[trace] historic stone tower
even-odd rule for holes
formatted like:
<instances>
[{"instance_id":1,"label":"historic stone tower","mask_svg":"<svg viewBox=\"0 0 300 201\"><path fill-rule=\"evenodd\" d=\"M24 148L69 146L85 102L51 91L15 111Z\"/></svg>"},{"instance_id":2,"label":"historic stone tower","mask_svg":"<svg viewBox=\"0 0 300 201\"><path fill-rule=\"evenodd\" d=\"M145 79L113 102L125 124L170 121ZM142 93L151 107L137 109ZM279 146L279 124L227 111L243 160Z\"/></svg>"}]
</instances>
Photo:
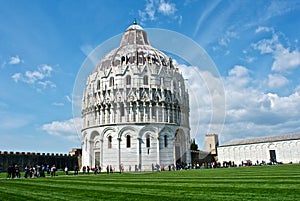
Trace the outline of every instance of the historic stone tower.
<instances>
[{"instance_id":1,"label":"historic stone tower","mask_svg":"<svg viewBox=\"0 0 300 201\"><path fill-rule=\"evenodd\" d=\"M87 79L86 86L82 102L82 119L83 123L82 136L82 166L93 166L98 165L104 167L111 165L117 172L121 169L128 171L132 170L147 171L158 165L165 166L183 162L190 163L190 138L189 115L189 98L182 75L177 67L172 63L172 59L150 45L145 31L134 22L124 33L119 47L110 52L100 60L94 71Z\"/></svg>"},{"instance_id":2,"label":"historic stone tower","mask_svg":"<svg viewBox=\"0 0 300 201\"><path fill-rule=\"evenodd\" d=\"M205 141L206 151L211 153L213 155L217 155L217 147L219 144L218 139L218 135L216 134L206 134L205 139Z\"/></svg>"}]
</instances>

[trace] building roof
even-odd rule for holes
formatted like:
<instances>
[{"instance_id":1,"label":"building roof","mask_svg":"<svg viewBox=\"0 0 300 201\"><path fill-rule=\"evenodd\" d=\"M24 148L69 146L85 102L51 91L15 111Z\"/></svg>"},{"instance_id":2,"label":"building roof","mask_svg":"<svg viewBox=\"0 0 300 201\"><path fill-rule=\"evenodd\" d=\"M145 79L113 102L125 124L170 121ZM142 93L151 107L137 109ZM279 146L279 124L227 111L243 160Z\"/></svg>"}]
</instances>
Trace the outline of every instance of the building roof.
<instances>
[{"instance_id":1,"label":"building roof","mask_svg":"<svg viewBox=\"0 0 300 201\"><path fill-rule=\"evenodd\" d=\"M119 47L111 51L102 58L96 67L95 71L109 71L109 69L113 67L116 68L123 68L122 66L124 63L129 65L134 64L138 65L147 62L161 66L169 67L174 68L172 61L169 57L159 50L151 46L148 38L147 34L140 25L135 22L129 26L123 34L121 42Z\"/></svg>"},{"instance_id":2,"label":"building roof","mask_svg":"<svg viewBox=\"0 0 300 201\"><path fill-rule=\"evenodd\" d=\"M254 144L259 143L274 142L278 141L295 140L300 139L300 133L296 133L294 134L287 134L275 136L271 136L259 137L255 138L241 139L230 141L219 146L219 147L230 146L239 145Z\"/></svg>"}]
</instances>

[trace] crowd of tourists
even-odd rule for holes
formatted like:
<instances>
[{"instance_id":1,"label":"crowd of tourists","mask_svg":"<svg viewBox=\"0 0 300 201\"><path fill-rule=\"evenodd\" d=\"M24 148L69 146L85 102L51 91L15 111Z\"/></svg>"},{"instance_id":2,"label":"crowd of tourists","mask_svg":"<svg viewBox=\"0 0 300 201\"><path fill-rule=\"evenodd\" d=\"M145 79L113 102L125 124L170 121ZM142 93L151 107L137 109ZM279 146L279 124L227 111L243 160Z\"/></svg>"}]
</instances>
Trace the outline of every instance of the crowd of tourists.
<instances>
[{"instance_id":1,"label":"crowd of tourists","mask_svg":"<svg viewBox=\"0 0 300 201\"><path fill-rule=\"evenodd\" d=\"M56 174L57 169L55 165L51 166L43 164L44 165L34 165L32 166L28 165L24 167L24 178L28 178L45 177L47 173L47 175L55 176ZM21 170L19 166L20 165L15 164L8 167L7 172L7 178L12 179L21 177Z\"/></svg>"},{"instance_id":2,"label":"crowd of tourists","mask_svg":"<svg viewBox=\"0 0 300 201\"><path fill-rule=\"evenodd\" d=\"M44 164L42 165L34 165L32 166L28 165L24 167L24 175L22 175L25 178L34 178L50 176L53 177L57 176L57 168L55 164L52 165L52 166ZM20 165L15 164L8 167L7 172L7 178L10 179L21 178L21 169L19 166ZM75 166L74 169L74 175L78 175L79 170L78 166ZM62 170L64 171L66 175L69 175L69 171L67 166L64 166L66 167Z\"/></svg>"},{"instance_id":3,"label":"crowd of tourists","mask_svg":"<svg viewBox=\"0 0 300 201\"><path fill-rule=\"evenodd\" d=\"M20 169L18 165L13 165L15 166L9 166L7 170L8 176L8 178L20 178L21 174L20 173Z\"/></svg>"},{"instance_id":4,"label":"crowd of tourists","mask_svg":"<svg viewBox=\"0 0 300 201\"><path fill-rule=\"evenodd\" d=\"M156 165L152 164L152 171L170 171L181 170L196 169L213 168L228 167L247 166L258 165L262 165L266 164L263 160L260 164L258 161L252 165L252 162L248 160L249 161L242 161L241 165L238 165L231 161L220 163L215 162L198 164L200 163L189 163L179 162L173 165L173 164L166 166L156 164ZM57 176L57 169L55 165L49 166L51 165L42 164L44 165L32 165L34 166L27 165L24 169L24 178L33 178L49 176L53 177ZM7 172L7 178L12 179L21 177L21 168L16 164L8 167ZM82 174L90 174L90 172L93 174L100 174L102 170L101 166L96 166L91 168L88 166L82 166ZM106 174L115 173L115 168L112 167L112 165L107 165L106 170ZM75 176L79 174L79 167L75 166L73 170ZM66 165L63 170L65 173L65 175L69 175L69 169ZM140 167L136 164L134 171L138 172L140 171ZM120 173L124 171L124 167L122 163L120 166ZM130 165L128 171L131 172L131 167Z\"/></svg>"},{"instance_id":5,"label":"crowd of tourists","mask_svg":"<svg viewBox=\"0 0 300 201\"><path fill-rule=\"evenodd\" d=\"M100 174L102 170L102 167L98 165L97 167L97 165L93 168L88 167L90 166L83 166L82 170L83 174L89 174L91 170L96 176L96 174ZM115 171L114 167L113 169L111 165L107 165L106 170L107 170L107 174L110 173L116 172Z\"/></svg>"}]
</instances>

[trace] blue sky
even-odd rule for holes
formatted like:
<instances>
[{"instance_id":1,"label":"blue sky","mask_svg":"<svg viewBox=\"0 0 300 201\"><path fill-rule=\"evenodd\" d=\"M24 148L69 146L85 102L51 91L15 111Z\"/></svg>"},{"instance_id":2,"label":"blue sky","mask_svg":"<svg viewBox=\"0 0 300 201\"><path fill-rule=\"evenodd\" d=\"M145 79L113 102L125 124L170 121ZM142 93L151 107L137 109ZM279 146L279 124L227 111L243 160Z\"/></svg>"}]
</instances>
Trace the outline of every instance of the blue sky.
<instances>
[{"instance_id":1,"label":"blue sky","mask_svg":"<svg viewBox=\"0 0 300 201\"><path fill-rule=\"evenodd\" d=\"M200 0L172 1L162 0L132 1L128 0L122 1L79 1L0 0L0 143L0 150L15 151L57 152L66 153L74 147L80 147L80 140L74 127L72 107L72 96L75 79L82 64L89 53L100 44L112 37L125 31L135 18L143 28L159 28L174 31L184 35L198 43L208 54L216 65L223 83L226 103L225 120L220 136L221 143L233 139L300 132L300 46L299 42L300 32L300 1L210 1ZM203 143L203 137L207 131L207 107L210 103L207 99L219 98L214 96L207 97L205 90L198 89L193 96L202 97L203 106L198 107L202 122L197 123L196 140L201 147ZM192 82L194 77L186 71L186 66L182 65L183 74ZM205 77L213 83L216 78L202 71L200 75ZM76 116L74 122L79 122Z\"/></svg>"}]
</instances>

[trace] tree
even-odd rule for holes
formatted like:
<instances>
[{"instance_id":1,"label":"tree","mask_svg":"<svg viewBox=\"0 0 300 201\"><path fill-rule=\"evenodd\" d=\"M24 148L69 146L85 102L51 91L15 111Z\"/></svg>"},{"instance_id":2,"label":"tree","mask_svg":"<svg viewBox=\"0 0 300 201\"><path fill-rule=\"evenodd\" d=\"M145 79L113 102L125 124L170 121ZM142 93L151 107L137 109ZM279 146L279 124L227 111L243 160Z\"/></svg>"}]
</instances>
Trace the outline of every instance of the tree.
<instances>
[{"instance_id":1,"label":"tree","mask_svg":"<svg viewBox=\"0 0 300 201\"><path fill-rule=\"evenodd\" d=\"M196 151L198 150L198 146L195 142L195 138L191 140L191 142L190 149Z\"/></svg>"}]
</instances>

